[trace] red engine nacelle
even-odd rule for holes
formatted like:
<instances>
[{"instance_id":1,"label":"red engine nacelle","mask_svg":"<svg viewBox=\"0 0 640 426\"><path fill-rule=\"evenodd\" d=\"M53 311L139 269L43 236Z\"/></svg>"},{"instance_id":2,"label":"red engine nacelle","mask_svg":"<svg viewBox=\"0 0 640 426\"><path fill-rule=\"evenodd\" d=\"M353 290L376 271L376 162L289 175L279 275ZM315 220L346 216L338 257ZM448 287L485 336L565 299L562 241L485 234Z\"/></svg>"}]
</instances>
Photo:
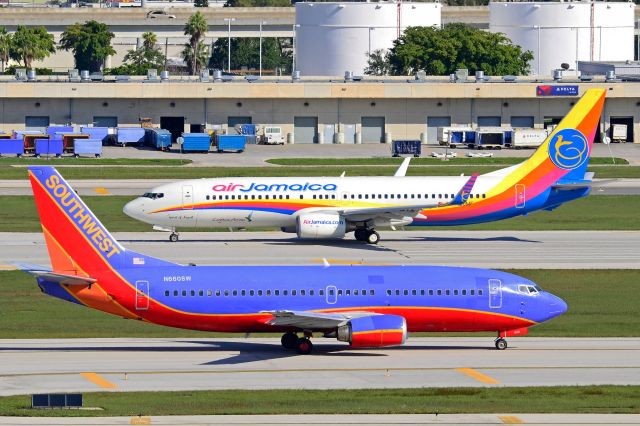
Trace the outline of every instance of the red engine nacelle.
<instances>
[{"instance_id":1,"label":"red engine nacelle","mask_svg":"<svg viewBox=\"0 0 640 426\"><path fill-rule=\"evenodd\" d=\"M407 333L406 321L403 317L395 315L374 315L365 317L355 318L351 320L346 324L338 327L338 340L350 343L352 347L379 347L401 345L406 341Z\"/></svg>"}]
</instances>

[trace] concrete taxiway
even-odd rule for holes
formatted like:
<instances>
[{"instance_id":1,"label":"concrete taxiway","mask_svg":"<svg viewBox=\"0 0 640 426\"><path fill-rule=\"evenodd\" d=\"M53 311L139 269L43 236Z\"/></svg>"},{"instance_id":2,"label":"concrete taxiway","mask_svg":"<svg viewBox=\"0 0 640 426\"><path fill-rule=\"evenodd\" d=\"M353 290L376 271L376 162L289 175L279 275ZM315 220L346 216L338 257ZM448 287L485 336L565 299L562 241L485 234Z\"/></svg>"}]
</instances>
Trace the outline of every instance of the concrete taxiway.
<instances>
[{"instance_id":1,"label":"concrete taxiway","mask_svg":"<svg viewBox=\"0 0 640 426\"><path fill-rule=\"evenodd\" d=\"M565 268L640 269L640 231L389 231L381 231L382 241L377 245L369 245L356 241L350 236L344 240L316 241L298 240L295 235L278 232L232 232L180 233L180 242L170 243L166 232L137 233L114 233L115 237L126 247L135 251L180 263L211 264L223 265L228 264L321 264L324 257L332 264L357 263L380 264L420 264L498 268ZM0 267L16 262L49 265L49 259L42 233L0 233Z\"/></svg>"},{"instance_id":2,"label":"concrete taxiway","mask_svg":"<svg viewBox=\"0 0 640 426\"><path fill-rule=\"evenodd\" d=\"M616 385L640 385L640 338L585 339L581 338L509 338L510 347L504 351L494 350L492 337L467 338L410 338L403 347L354 350L331 339L316 338L313 355L302 356L282 348L278 338L222 339L62 339L0 340L0 395L26 394L43 392L243 389L330 389L509 386Z\"/></svg>"}]
</instances>

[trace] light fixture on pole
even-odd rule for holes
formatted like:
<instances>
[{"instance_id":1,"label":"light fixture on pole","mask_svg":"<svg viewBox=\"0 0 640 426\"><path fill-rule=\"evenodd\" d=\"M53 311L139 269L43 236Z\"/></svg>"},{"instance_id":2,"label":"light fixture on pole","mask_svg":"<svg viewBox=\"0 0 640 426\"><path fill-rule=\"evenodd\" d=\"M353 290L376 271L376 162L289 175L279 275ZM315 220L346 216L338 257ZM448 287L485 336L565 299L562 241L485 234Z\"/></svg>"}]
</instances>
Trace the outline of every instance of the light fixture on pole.
<instances>
[{"instance_id":1,"label":"light fixture on pole","mask_svg":"<svg viewBox=\"0 0 640 426\"><path fill-rule=\"evenodd\" d=\"M228 24L228 73L231 73L231 22L236 20L234 19L236 18L224 18L224 19Z\"/></svg>"}]
</instances>

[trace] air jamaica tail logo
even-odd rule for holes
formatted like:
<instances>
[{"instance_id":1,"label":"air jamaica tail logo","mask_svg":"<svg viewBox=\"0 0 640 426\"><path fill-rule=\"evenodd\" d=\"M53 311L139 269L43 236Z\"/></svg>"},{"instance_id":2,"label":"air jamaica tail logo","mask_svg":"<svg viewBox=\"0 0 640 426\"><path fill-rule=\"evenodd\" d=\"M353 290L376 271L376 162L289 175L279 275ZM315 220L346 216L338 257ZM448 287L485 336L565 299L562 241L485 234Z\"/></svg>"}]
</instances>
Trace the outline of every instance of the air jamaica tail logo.
<instances>
[{"instance_id":1,"label":"air jamaica tail logo","mask_svg":"<svg viewBox=\"0 0 640 426\"><path fill-rule=\"evenodd\" d=\"M589 145L587 140L583 134L575 129L570 128L561 130L555 134L549 144L549 155L552 162L558 167L565 170L572 170L582 166L589 156Z\"/></svg>"}]
</instances>

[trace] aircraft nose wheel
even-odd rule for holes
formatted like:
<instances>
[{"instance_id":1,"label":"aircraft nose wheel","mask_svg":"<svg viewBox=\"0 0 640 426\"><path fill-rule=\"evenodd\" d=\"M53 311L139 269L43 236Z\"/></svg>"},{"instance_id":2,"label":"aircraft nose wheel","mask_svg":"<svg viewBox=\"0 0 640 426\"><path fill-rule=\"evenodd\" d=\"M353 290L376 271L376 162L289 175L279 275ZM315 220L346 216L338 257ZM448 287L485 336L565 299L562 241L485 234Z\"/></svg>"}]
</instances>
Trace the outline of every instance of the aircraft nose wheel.
<instances>
[{"instance_id":1,"label":"aircraft nose wheel","mask_svg":"<svg viewBox=\"0 0 640 426\"><path fill-rule=\"evenodd\" d=\"M309 338L303 337L297 339L296 346L296 350L298 353L303 355L310 354L312 350L313 346Z\"/></svg>"},{"instance_id":2,"label":"aircraft nose wheel","mask_svg":"<svg viewBox=\"0 0 640 426\"><path fill-rule=\"evenodd\" d=\"M501 350L505 350L508 346L507 342L505 339L499 338L497 340L496 338L495 345L496 349Z\"/></svg>"},{"instance_id":3,"label":"aircraft nose wheel","mask_svg":"<svg viewBox=\"0 0 640 426\"><path fill-rule=\"evenodd\" d=\"M297 345L298 337L295 333L291 332L288 332L282 335L281 342L282 346L286 349L296 349Z\"/></svg>"},{"instance_id":4,"label":"aircraft nose wheel","mask_svg":"<svg viewBox=\"0 0 640 426\"><path fill-rule=\"evenodd\" d=\"M178 234L174 233L172 233L171 235L170 233L169 240L172 242L176 242L180 239L179 238Z\"/></svg>"}]
</instances>

